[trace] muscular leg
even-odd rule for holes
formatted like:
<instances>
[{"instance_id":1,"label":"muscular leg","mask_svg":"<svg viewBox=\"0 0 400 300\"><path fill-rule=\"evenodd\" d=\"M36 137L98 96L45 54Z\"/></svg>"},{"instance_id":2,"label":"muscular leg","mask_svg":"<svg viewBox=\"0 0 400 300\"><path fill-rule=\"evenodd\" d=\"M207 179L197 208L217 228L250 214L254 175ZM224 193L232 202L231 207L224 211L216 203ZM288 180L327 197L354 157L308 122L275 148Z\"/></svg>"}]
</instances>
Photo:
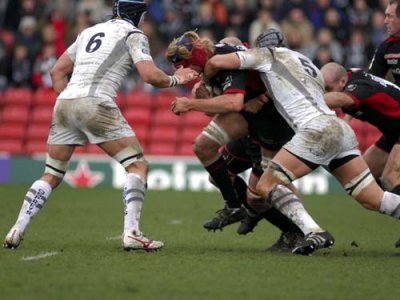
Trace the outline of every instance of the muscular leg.
<instances>
[{"instance_id":1,"label":"muscular leg","mask_svg":"<svg viewBox=\"0 0 400 300\"><path fill-rule=\"evenodd\" d=\"M247 133L247 123L239 113L219 114L207 128L196 138L193 147L194 152L210 175L214 182L219 188L224 199L229 207L234 208L240 207L241 203L236 194L231 179L229 175L227 166L225 161L218 151L221 145L225 144L230 140L238 139L239 138Z\"/></svg>"},{"instance_id":2,"label":"muscular leg","mask_svg":"<svg viewBox=\"0 0 400 300\"><path fill-rule=\"evenodd\" d=\"M291 181L302 176L312 171L309 167L296 157L284 149L281 149L272 160L275 166L271 165L265 170L257 185L257 193L262 196L261 201L255 202L252 203L255 209L262 212L267 210L269 205L272 205L287 217L296 225L300 228L305 235L312 232L321 232L323 231L307 212L299 198L293 191L285 186L289 186ZM280 165L281 171L277 170Z\"/></svg>"},{"instance_id":3,"label":"muscular leg","mask_svg":"<svg viewBox=\"0 0 400 300\"><path fill-rule=\"evenodd\" d=\"M384 192L375 181L372 176L368 176L369 170L367 165L361 157L357 157L331 172L346 189L349 194L354 198L365 208L370 210L379 211L382 213L392 216L399 219L400 217L400 196L389 192Z\"/></svg>"},{"instance_id":4,"label":"muscular leg","mask_svg":"<svg viewBox=\"0 0 400 300\"><path fill-rule=\"evenodd\" d=\"M142 208L145 196L147 185L148 164L143 155L143 151L136 137L129 137L99 144L100 147L110 156L119 162L125 169L128 173L126 179L123 192L124 212L124 230L122 243L125 250L133 250L142 249L149 251L161 248L164 244L160 241L154 241L150 240L144 236L139 227Z\"/></svg>"},{"instance_id":5,"label":"muscular leg","mask_svg":"<svg viewBox=\"0 0 400 300\"><path fill-rule=\"evenodd\" d=\"M387 158L387 162L384 167L381 178L382 186L385 190L390 191L396 194L400 194L400 158L399 160L400 154L400 144L395 144Z\"/></svg>"},{"instance_id":6,"label":"muscular leg","mask_svg":"<svg viewBox=\"0 0 400 300\"><path fill-rule=\"evenodd\" d=\"M60 184L67 169L69 160L74 150L75 146L69 145L48 145L48 155L46 161L46 166L45 171L41 178L33 183L27 192L25 196L16 222L7 235L3 245L8 248L17 248L22 240L22 237L28 226L32 220L39 212L47 201L53 189L54 189Z\"/></svg>"},{"instance_id":7,"label":"muscular leg","mask_svg":"<svg viewBox=\"0 0 400 300\"><path fill-rule=\"evenodd\" d=\"M98 145L110 156L118 160L128 173L124 186L123 198L125 210L124 227L124 232L133 231L140 233L139 224L140 217L145 194L148 169L148 163L143 158L143 152L136 137L128 137L119 140L102 143Z\"/></svg>"},{"instance_id":8,"label":"muscular leg","mask_svg":"<svg viewBox=\"0 0 400 300\"><path fill-rule=\"evenodd\" d=\"M378 147L374 144L373 144L364 152L363 157L371 172L371 173L377 181L380 180L382 173L388 158L388 153L384 150Z\"/></svg>"}]
</instances>

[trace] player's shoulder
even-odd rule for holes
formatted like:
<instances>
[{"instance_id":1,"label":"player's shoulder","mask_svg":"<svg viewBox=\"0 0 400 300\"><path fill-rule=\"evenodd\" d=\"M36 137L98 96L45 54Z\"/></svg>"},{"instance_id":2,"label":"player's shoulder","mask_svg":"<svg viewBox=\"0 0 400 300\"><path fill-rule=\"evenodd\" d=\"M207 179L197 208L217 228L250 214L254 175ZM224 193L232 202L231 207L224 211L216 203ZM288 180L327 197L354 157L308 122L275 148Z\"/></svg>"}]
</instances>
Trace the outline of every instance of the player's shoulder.
<instances>
[{"instance_id":1,"label":"player's shoulder","mask_svg":"<svg viewBox=\"0 0 400 300\"><path fill-rule=\"evenodd\" d=\"M243 45L236 45L224 43L219 43L215 44L215 50L216 54L223 54L247 50L247 48Z\"/></svg>"},{"instance_id":2,"label":"player's shoulder","mask_svg":"<svg viewBox=\"0 0 400 300\"><path fill-rule=\"evenodd\" d=\"M124 36L128 37L130 35L134 33L138 33L144 35L143 31L142 31L136 27L132 24L124 20L120 19L113 19L100 23L91 27L91 30L99 31L98 30L106 31L110 32L116 36Z\"/></svg>"},{"instance_id":3,"label":"player's shoulder","mask_svg":"<svg viewBox=\"0 0 400 300\"><path fill-rule=\"evenodd\" d=\"M388 47L397 47L397 45L400 49L400 36L389 36L378 45L377 49L381 51L385 51Z\"/></svg>"}]
</instances>

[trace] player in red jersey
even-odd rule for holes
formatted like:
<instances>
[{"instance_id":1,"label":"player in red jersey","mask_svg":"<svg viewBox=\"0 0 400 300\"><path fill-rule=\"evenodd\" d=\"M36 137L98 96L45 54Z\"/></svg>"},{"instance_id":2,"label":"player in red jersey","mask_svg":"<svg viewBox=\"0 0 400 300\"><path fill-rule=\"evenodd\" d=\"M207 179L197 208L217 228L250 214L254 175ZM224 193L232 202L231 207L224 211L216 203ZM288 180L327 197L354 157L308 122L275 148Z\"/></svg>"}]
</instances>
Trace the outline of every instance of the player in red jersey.
<instances>
[{"instance_id":1,"label":"player in red jersey","mask_svg":"<svg viewBox=\"0 0 400 300\"><path fill-rule=\"evenodd\" d=\"M390 0L385 11L385 25L387 26L388 36L378 47L370 64L368 72L372 74L383 78L390 72L394 79L396 85L400 86L400 9L399 0Z\"/></svg>"}]
</instances>

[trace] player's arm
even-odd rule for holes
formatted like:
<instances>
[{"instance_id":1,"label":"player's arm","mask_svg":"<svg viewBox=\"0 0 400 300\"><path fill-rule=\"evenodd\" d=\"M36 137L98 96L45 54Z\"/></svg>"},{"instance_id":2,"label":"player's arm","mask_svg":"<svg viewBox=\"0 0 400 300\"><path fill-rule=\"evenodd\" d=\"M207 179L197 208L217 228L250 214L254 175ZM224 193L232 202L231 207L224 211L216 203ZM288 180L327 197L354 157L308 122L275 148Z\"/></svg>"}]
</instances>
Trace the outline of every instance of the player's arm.
<instances>
[{"instance_id":1,"label":"player's arm","mask_svg":"<svg viewBox=\"0 0 400 300\"><path fill-rule=\"evenodd\" d=\"M185 84L199 76L194 70L186 68L187 69L179 68L172 77L168 75L154 64L150 51L148 39L140 30L134 30L127 35L126 40L126 44L129 50L130 55L140 76L143 81L152 85L158 88L166 88L175 86L179 84Z\"/></svg>"},{"instance_id":2,"label":"player's arm","mask_svg":"<svg viewBox=\"0 0 400 300\"><path fill-rule=\"evenodd\" d=\"M143 81L152 85L158 88L166 88L175 86L179 84L185 84L195 79L198 75L194 70L187 68L181 68L176 71L173 76L169 76L155 65L152 61L147 60L143 60L136 63L135 65L139 74Z\"/></svg>"},{"instance_id":3,"label":"player's arm","mask_svg":"<svg viewBox=\"0 0 400 300\"><path fill-rule=\"evenodd\" d=\"M230 54L216 55L207 61L207 62L204 69L203 80L206 81L215 76L220 70L229 69L239 69L240 67L240 61L236 53L228 53Z\"/></svg>"},{"instance_id":4,"label":"player's arm","mask_svg":"<svg viewBox=\"0 0 400 300\"><path fill-rule=\"evenodd\" d=\"M243 109L244 104L244 94L238 93L231 93L229 94L225 94L211 98L205 99L192 99L185 97L177 97L172 103L171 107L173 112L176 114L184 113L190 111L196 111L214 114L217 113L238 112Z\"/></svg>"},{"instance_id":5,"label":"player's arm","mask_svg":"<svg viewBox=\"0 0 400 300\"><path fill-rule=\"evenodd\" d=\"M341 92L329 92L324 94L324 99L329 108L333 109L353 106L355 103L353 99L348 94Z\"/></svg>"},{"instance_id":6,"label":"player's arm","mask_svg":"<svg viewBox=\"0 0 400 300\"><path fill-rule=\"evenodd\" d=\"M51 74L52 82L54 91L58 94L59 94L64 90L68 83L68 76L72 73L74 65L74 63L70 57L67 53L68 52L64 52L57 61L53 67L50 74Z\"/></svg>"}]
</instances>

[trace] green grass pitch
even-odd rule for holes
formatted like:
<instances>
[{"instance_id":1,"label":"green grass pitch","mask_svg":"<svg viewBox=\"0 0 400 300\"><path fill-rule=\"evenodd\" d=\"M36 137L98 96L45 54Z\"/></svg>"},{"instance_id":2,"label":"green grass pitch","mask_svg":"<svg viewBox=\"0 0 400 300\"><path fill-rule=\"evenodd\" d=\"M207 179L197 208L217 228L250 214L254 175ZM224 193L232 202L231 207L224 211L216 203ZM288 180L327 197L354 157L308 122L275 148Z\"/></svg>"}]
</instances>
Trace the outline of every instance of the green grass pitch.
<instances>
[{"instance_id":1,"label":"green grass pitch","mask_svg":"<svg viewBox=\"0 0 400 300\"><path fill-rule=\"evenodd\" d=\"M206 232L202 227L203 222L212 216L221 205L218 193L161 191L148 191L142 216L141 229L151 237L163 240L167 246L161 251L154 253L122 251L118 237L122 230L122 208L121 191L109 188L85 189L73 189L63 186L54 192L44 209L31 225L20 248L16 250L0 249L0 299L162 299L230 299L400 299L400 249L394 249L394 243L400 236L400 221L363 209L346 195L305 196L306 206L318 222L335 236L336 243L333 249L317 251L312 257L267 253L263 250L278 238L278 231L265 222L259 225L254 232L246 236L239 236L236 232L237 225L230 226L222 232ZM2 238L14 222L27 186L0 186L0 233Z\"/></svg>"}]
</instances>

